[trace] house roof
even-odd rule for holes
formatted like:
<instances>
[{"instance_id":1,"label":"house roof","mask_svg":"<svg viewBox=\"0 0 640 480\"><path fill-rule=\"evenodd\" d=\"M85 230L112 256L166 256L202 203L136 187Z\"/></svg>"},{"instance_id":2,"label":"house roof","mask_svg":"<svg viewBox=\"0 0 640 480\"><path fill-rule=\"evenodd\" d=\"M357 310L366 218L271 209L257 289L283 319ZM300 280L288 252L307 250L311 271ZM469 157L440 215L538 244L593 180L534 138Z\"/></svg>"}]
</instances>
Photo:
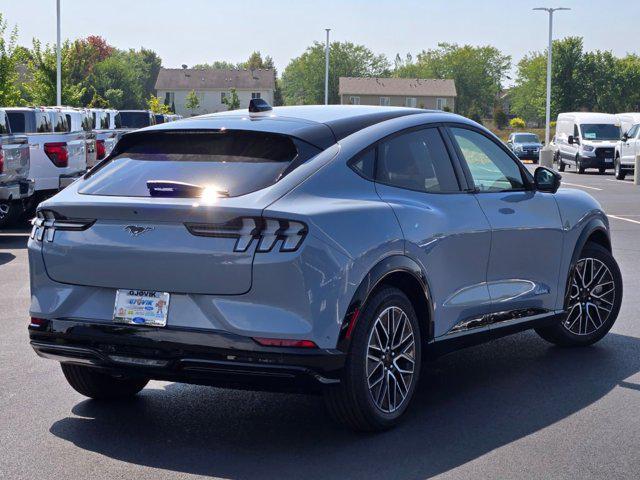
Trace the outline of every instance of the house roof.
<instances>
[{"instance_id":1,"label":"house roof","mask_svg":"<svg viewBox=\"0 0 640 480\"><path fill-rule=\"evenodd\" d=\"M339 77L339 94L382 95L425 96L457 97L454 79L430 79L408 78L387 78L365 77Z\"/></svg>"},{"instance_id":2,"label":"house roof","mask_svg":"<svg viewBox=\"0 0 640 480\"><path fill-rule=\"evenodd\" d=\"M257 89L266 90L275 88L275 74L273 69L257 69L253 70L243 69L177 69L161 68L157 78L155 86L155 90L192 90L233 88L240 89Z\"/></svg>"}]
</instances>

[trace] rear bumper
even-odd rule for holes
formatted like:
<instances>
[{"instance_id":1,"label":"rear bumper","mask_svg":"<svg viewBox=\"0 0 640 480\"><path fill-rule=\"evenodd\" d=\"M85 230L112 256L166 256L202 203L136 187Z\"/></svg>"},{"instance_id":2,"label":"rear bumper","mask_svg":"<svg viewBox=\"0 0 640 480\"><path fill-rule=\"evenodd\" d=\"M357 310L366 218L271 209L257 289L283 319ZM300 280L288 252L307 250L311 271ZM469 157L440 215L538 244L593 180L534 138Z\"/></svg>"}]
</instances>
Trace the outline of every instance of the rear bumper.
<instances>
[{"instance_id":1,"label":"rear bumper","mask_svg":"<svg viewBox=\"0 0 640 480\"><path fill-rule=\"evenodd\" d=\"M8 184L0 185L0 200L6 200L10 201L23 199L32 196L34 192L34 181L26 179L14 183Z\"/></svg>"},{"instance_id":2,"label":"rear bumper","mask_svg":"<svg viewBox=\"0 0 640 480\"><path fill-rule=\"evenodd\" d=\"M119 373L153 379L236 388L284 391L318 391L324 386L338 383L340 372L345 362L345 354L337 350L293 348L274 348L261 346L250 338L224 332L192 329L141 327L82 321L50 319L41 326L30 325L29 332L32 346L39 356L63 362L86 365Z\"/></svg>"},{"instance_id":3,"label":"rear bumper","mask_svg":"<svg viewBox=\"0 0 640 480\"><path fill-rule=\"evenodd\" d=\"M59 180L59 190L62 190L70 185L78 179L84 175L84 172L77 172L70 174L66 174L60 175Z\"/></svg>"}]
</instances>

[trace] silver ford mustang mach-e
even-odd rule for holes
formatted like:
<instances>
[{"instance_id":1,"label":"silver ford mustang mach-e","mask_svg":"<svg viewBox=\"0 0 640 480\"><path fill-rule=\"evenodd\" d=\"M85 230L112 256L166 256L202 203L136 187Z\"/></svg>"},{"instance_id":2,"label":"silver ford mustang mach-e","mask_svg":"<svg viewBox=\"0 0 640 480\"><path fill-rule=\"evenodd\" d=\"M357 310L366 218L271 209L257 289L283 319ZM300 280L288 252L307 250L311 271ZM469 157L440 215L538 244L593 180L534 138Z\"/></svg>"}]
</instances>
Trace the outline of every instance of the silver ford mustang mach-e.
<instances>
[{"instance_id":1,"label":"silver ford mustang mach-e","mask_svg":"<svg viewBox=\"0 0 640 480\"><path fill-rule=\"evenodd\" d=\"M40 356L58 360L70 385L85 396L105 400L136 395L151 378L227 387L321 392L332 415L356 430L382 430L395 424L410 405L424 358L533 327L545 340L564 346L587 346L603 338L617 318L622 297L622 279L611 249L608 221L597 202L583 191L559 189L560 175L541 167L532 176L505 145L480 125L457 115L409 108L349 106L271 107L255 101L248 110L201 116L126 133L108 158L62 192L39 206L29 244L32 295L29 332L32 346Z\"/></svg>"}]
</instances>

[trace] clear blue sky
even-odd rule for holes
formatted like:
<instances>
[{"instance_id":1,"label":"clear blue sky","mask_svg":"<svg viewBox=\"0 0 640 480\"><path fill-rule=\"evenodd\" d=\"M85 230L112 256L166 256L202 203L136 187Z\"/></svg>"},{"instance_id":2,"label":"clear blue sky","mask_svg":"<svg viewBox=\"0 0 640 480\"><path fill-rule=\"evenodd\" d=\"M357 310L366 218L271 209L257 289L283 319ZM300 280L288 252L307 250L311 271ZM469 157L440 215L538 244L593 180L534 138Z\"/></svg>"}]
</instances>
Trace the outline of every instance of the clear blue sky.
<instances>
[{"instance_id":1,"label":"clear blue sky","mask_svg":"<svg viewBox=\"0 0 640 480\"><path fill-rule=\"evenodd\" d=\"M118 48L145 47L155 50L161 57L165 66L175 67L216 60L243 61L255 49L272 56L280 73L291 58L299 55L315 40L324 41L324 28L332 28L332 39L364 44L377 53L384 53L392 60L396 53L416 52L432 47L443 41L464 44L491 44L513 57L514 64L527 52L545 48L547 40L547 15L542 12L532 12L530 8L538 6L567 6L574 10L555 14L555 38L571 35L583 35L586 49L610 50L619 55L637 51L640 2L593 0L481 0L328 0L320 1L298 0L235 0L231 1L199 0L62 0L62 20L63 38L78 38L93 34L101 35ZM32 37L37 37L44 42L55 42L55 0L0 0L0 8L10 25L18 24L21 44L30 45Z\"/></svg>"}]
</instances>

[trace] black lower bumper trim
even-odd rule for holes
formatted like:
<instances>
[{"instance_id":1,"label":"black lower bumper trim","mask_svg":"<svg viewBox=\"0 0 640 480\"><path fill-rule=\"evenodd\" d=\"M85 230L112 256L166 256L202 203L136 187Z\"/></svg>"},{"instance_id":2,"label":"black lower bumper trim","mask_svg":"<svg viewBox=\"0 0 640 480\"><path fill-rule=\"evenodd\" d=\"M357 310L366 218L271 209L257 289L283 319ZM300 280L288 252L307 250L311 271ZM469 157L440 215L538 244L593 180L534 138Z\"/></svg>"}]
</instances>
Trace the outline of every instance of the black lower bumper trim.
<instances>
[{"instance_id":1,"label":"black lower bumper trim","mask_svg":"<svg viewBox=\"0 0 640 480\"><path fill-rule=\"evenodd\" d=\"M151 379L237 388L284 391L309 391L320 390L323 386L338 383L345 358L344 353L336 350L262 347L249 338L224 332L165 328L140 327L70 320L47 320L42 326L30 326L29 330L32 346L39 356L63 362L85 365L131 376L141 376Z\"/></svg>"}]
</instances>

